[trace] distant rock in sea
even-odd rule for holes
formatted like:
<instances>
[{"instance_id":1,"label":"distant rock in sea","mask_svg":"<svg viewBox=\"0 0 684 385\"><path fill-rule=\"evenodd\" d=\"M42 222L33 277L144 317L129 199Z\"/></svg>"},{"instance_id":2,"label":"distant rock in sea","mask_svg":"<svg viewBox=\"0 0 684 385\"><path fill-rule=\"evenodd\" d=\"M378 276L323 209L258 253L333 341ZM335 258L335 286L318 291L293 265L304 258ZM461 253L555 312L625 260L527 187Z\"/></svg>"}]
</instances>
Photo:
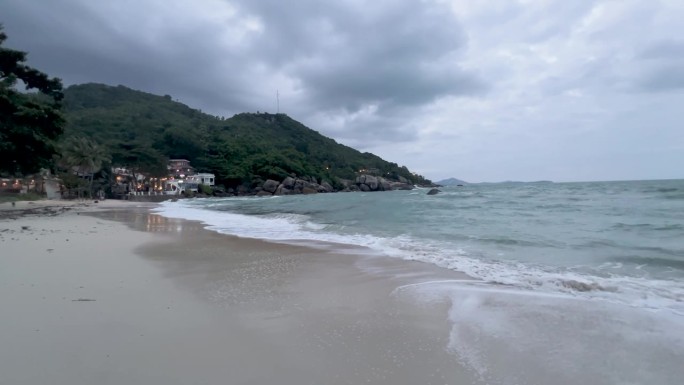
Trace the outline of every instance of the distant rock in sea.
<instances>
[{"instance_id":1,"label":"distant rock in sea","mask_svg":"<svg viewBox=\"0 0 684 385\"><path fill-rule=\"evenodd\" d=\"M440 181L434 182L438 185L445 186L452 186L465 185L469 183L462 180L454 178L449 178Z\"/></svg>"}]
</instances>

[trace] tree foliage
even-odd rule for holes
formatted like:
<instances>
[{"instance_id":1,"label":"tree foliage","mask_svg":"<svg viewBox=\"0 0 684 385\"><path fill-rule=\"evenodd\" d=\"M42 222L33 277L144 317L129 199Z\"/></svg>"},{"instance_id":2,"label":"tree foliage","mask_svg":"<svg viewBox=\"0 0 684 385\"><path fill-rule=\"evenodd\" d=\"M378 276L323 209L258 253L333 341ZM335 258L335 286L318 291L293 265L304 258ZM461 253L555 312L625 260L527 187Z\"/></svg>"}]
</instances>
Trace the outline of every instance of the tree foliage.
<instances>
[{"instance_id":1,"label":"tree foliage","mask_svg":"<svg viewBox=\"0 0 684 385\"><path fill-rule=\"evenodd\" d=\"M92 198L94 175L102 169L105 163L110 162L110 157L105 148L93 141L87 138L79 136L72 136L61 143L59 150L59 165L65 170L65 174L71 175L75 174L76 176L85 178L89 181L88 186L88 195Z\"/></svg>"},{"instance_id":2,"label":"tree foliage","mask_svg":"<svg viewBox=\"0 0 684 385\"><path fill-rule=\"evenodd\" d=\"M3 157L0 161L0 173L13 175L37 172L40 168L50 166L55 150L55 140L62 134L64 121L60 111L60 104L63 97L61 81L26 65L27 53L2 46L7 37L0 25L0 153ZM22 86L27 91L38 91L33 93L18 91Z\"/></svg>"}]
</instances>

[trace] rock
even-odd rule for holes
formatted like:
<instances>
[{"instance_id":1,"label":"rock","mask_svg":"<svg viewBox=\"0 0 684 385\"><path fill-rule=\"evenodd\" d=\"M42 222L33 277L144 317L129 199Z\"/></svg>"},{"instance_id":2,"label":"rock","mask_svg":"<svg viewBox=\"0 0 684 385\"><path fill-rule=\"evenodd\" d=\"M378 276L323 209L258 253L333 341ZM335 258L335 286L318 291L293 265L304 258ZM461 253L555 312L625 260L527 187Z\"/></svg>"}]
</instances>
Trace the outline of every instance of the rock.
<instances>
[{"instance_id":1,"label":"rock","mask_svg":"<svg viewBox=\"0 0 684 385\"><path fill-rule=\"evenodd\" d=\"M268 192L273 193L275 192L279 185L280 184L276 181L271 179L269 179L262 185L263 190Z\"/></svg>"},{"instance_id":2,"label":"rock","mask_svg":"<svg viewBox=\"0 0 684 385\"><path fill-rule=\"evenodd\" d=\"M282 185L286 188L291 189L293 189L295 185L295 179L291 177L287 177L282 181Z\"/></svg>"},{"instance_id":3,"label":"rock","mask_svg":"<svg viewBox=\"0 0 684 385\"><path fill-rule=\"evenodd\" d=\"M410 182L405 178L401 176L399 176L398 181L401 183L406 184L410 184Z\"/></svg>"},{"instance_id":4,"label":"rock","mask_svg":"<svg viewBox=\"0 0 684 385\"><path fill-rule=\"evenodd\" d=\"M373 176L367 176L366 179L365 184L373 191L374 191L378 190L379 186L379 179Z\"/></svg>"},{"instance_id":5,"label":"rock","mask_svg":"<svg viewBox=\"0 0 684 385\"><path fill-rule=\"evenodd\" d=\"M383 178L380 177L379 179L379 183L378 187L380 191L390 191L392 190L391 186L389 182Z\"/></svg>"},{"instance_id":6,"label":"rock","mask_svg":"<svg viewBox=\"0 0 684 385\"><path fill-rule=\"evenodd\" d=\"M322 181L320 186L324 192L330 192L334 191L333 187L326 181Z\"/></svg>"},{"instance_id":7,"label":"rock","mask_svg":"<svg viewBox=\"0 0 684 385\"><path fill-rule=\"evenodd\" d=\"M362 191L377 191L379 187L379 181L377 177L369 175L360 175L360 176L356 178L356 183ZM365 190L360 186L362 185L366 185L369 189L370 190Z\"/></svg>"},{"instance_id":8,"label":"rock","mask_svg":"<svg viewBox=\"0 0 684 385\"><path fill-rule=\"evenodd\" d=\"M268 191L262 190L263 191L258 191L256 194L256 196L269 196L273 195L272 193Z\"/></svg>"},{"instance_id":9,"label":"rock","mask_svg":"<svg viewBox=\"0 0 684 385\"><path fill-rule=\"evenodd\" d=\"M368 185L361 183L363 184L359 184L358 187L360 190L366 192L371 191L370 187Z\"/></svg>"},{"instance_id":10,"label":"rock","mask_svg":"<svg viewBox=\"0 0 684 385\"><path fill-rule=\"evenodd\" d=\"M282 184L278 186L278 187L274 193L274 195L290 195L292 194L292 190L289 189Z\"/></svg>"},{"instance_id":11,"label":"rock","mask_svg":"<svg viewBox=\"0 0 684 385\"><path fill-rule=\"evenodd\" d=\"M427 194L428 195L436 195L441 192L441 191L435 188L434 188L430 190L429 190Z\"/></svg>"},{"instance_id":12,"label":"rock","mask_svg":"<svg viewBox=\"0 0 684 385\"><path fill-rule=\"evenodd\" d=\"M302 194L314 194L318 193L318 191L311 187L307 186L302 189Z\"/></svg>"}]
</instances>

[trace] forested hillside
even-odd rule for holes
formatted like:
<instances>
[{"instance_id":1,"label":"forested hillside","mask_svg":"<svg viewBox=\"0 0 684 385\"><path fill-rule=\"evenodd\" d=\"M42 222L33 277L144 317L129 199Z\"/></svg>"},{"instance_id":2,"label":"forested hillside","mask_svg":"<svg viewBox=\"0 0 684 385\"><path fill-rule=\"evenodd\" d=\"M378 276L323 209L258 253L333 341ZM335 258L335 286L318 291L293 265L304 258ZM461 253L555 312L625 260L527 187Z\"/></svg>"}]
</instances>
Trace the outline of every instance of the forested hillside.
<instances>
[{"instance_id":1,"label":"forested hillside","mask_svg":"<svg viewBox=\"0 0 684 385\"><path fill-rule=\"evenodd\" d=\"M65 89L64 110L67 123L64 138L85 136L103 146L109 154L113 165L124 166L148 173L162 175L165 170L166 160L170 158L189 159L198 170L216 173L218 183L229 186L258 184L269 178L280 180L292 174L299 176L313 176L337 185L340 179L354 179L360 171L396 180L402 177L415 184L429 184L427 180L394 163L388 162L370 153L362 153L326 137L283 114L243 113L227 119L206 114L175 101L169 96L159 96L134 90L121 86L114 87L100 84L82 84Z\"/></svg>"}]
</instances>

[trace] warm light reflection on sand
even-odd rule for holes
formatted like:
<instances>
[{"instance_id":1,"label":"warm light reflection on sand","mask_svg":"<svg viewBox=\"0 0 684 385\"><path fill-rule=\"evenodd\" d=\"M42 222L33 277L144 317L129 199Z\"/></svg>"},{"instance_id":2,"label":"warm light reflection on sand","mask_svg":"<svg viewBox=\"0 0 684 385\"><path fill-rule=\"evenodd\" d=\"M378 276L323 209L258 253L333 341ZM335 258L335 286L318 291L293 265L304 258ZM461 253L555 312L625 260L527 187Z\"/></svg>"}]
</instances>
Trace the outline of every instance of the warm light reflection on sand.
<instances>
[{"instance_id":1,"label":"warm light reflection on sand","mask_svg":"<svg viewBox=\"0 0 684 385\"><path fill-rule=\"evenodd\" d=\"M131 211L117 210L101 214L109 218L118 221L126 222L132 227L137 230L156 233L180 233L184 231L194 230L204 228L200 223L180 219L168 218L149 212L145 210Z\"/></svg>"}]
</instances>

